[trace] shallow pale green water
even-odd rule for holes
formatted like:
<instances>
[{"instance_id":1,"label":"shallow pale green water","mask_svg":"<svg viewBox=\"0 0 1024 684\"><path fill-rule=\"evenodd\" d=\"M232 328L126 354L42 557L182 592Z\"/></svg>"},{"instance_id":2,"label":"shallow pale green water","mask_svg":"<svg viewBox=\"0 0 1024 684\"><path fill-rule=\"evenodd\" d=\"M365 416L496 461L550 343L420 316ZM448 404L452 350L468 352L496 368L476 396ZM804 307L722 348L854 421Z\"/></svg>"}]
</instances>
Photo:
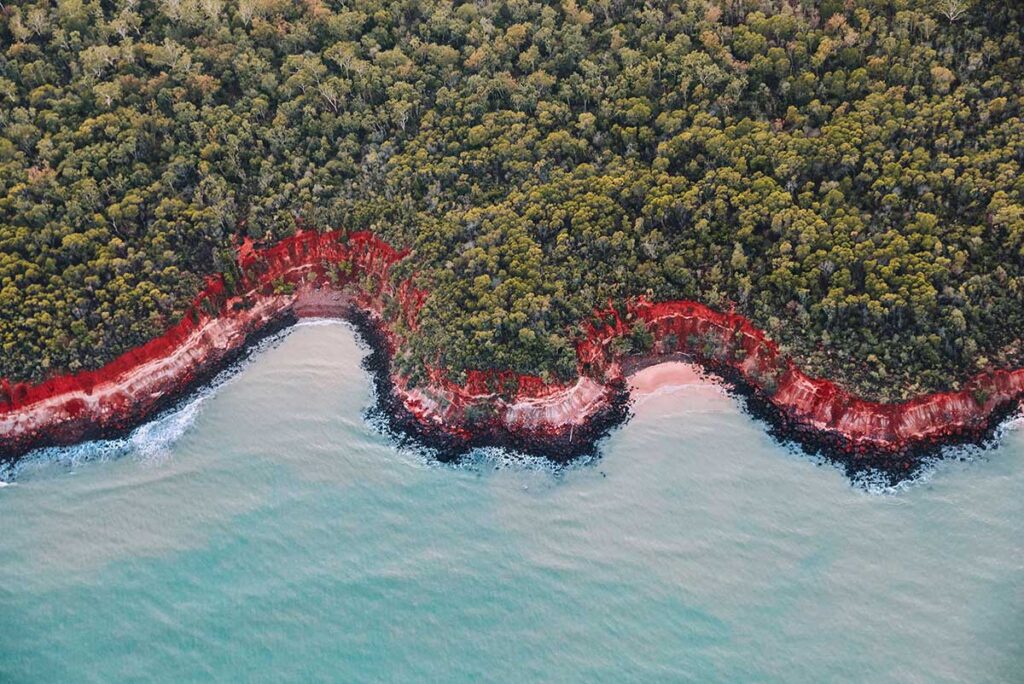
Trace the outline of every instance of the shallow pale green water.
<instances>
[{"instance_id":1,"label":"shallow pale green water","mask_svg":"<svg viewBox=\"0 0 1024 684\"><path fill-rule=\"evenodd\" d=\"M777 445L727 397L696 386L645 398L632 421L608 440L601 460L560 472L487 454L463 467L440 466L394 447L362 418L372 394L352 332L343 325L301 326L222 387L184 412L147 427L128 442L32 458L9 476L16 484L0 489L0 682L369 681L1022 682L1024 668L1024 433L1013 429L983 461L943 464L924 480L897 492L873 493Z\"/></svg>"}]
</instances>

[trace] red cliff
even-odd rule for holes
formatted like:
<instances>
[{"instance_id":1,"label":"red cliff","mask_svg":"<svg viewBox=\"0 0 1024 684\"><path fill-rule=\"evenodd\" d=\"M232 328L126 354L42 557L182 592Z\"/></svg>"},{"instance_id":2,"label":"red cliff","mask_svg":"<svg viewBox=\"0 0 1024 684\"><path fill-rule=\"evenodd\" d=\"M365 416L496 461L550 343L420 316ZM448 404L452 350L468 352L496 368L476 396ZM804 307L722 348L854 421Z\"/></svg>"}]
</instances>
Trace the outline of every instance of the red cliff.
<instances>
[{"instance_id":1,"label":"red cliff","mask_svg":"<svg viewBox=\"0 0 1024 684\"><path fill-rule=\"evenodd\" d=\"M901 403L879 403L859 399L828 380L808 377L791 360L780 353L778 346L740 314L716 312L697 302L679 301L652 303L641 300L628 305L627 318L643 321L655 339L655 354L687 353L715 367L731 369L748 385L761 392L788 422L797 428L817 432L847 451L860 453L897 454L952 438L978 434L988 427L991 417L1002 408L1018 401L1024 392L1024 369L979 375L968 382L962 391L929 394ZM629 322L614 314L607 315L614 322L590 327L587 340L580 345L580 359L615 374L619 359L608 352L609 340L626 333Z\"/></svg>"},{"instance_id":2,"label":"red cliff","mask_svg":"<svg viewBox=\"0 0 1024 684\"><path fill-rule=\"evenodd\" d=\"M212 277L182 319L162 335L95 370L55 377L35 385L0 382L0 455L17 455L37 445L66 444L127 428L147 418L170 398L182 393L244 346L249 337L290 316L342 315L350 304L378 311L384 298L402 294L391 290L387 269L404 255L368 233L355 234L302 232L267 249L256 250L244 245L239 257L239 275L230 289L224 277ZM363 284L357 289L343 287L356 280Z\"/></svg>"},{"instance_id":3,"label":"red cliff","mask_svg":"<svg viewBox=\"0 0 1024 684\"><path fill-rule=\"evenodd\" d=\"M570 439L611 405L630 365L614 342L641 321L655 341L644 362L677 354L686 354L716 369L729 371L766 398L791 428L817 436L851 454L870 453L874 458L981 432L999 409L1017 401L1024 391L1024 369L976 376L963 391L928 395L903 403L883 404L860 400L828 381L807 377L760 331L741 315L717 312L693 301L651 303L641 299L628 304L624 312L596 312L577 344L579 379L571 384L547 383L538 377L491 371L469 371L465 385L453 383L443 369L430 369L427 384L414 387L400 375L388 378L391 395L422 428L468 442L485 431L540 440ZM391 334L383 313L387 304L390 316L402 316L411 330L425 295L406 282L394 286L388 272L405 254L368 233L302 232L264 250L242 245L236 275L211 278L184 318L161 336L94 371L55 377L35 385L0 382L0 455L15 456L35 446L70 443L128 428L143 420L221 365L262 330L300 316L344 316L354 306L377 319L387 353L402 342Z\"/></svg>"}]
</instances>

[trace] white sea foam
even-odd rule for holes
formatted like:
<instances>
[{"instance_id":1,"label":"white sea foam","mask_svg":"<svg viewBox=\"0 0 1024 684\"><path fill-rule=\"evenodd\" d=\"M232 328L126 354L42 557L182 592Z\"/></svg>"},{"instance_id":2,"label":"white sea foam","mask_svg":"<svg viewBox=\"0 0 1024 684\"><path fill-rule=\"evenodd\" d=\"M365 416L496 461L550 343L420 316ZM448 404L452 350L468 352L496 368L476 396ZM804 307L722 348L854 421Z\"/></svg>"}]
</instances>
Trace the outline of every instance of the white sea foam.
<instances>
[{"instance_id":1,"label":"white sea foam","mask_svg":"<svg viewBox=\"0 0 1024 684\"><path fill-rule=\"evenodd\" d=\"M597 460L593 455L580 456L563 463L557 462L546 457L501 447L480 447L472 450L463 458L456 462L442 465L446 467L473 471L498 470L541 472L553 475L562 475L571 471L587 467Z\"/></svg>"},{"instance_id":2,"label":"white sea foam","mask_svg":"<svg viewBox=\"0 0 1024 684\"><path fill-rule=\"evenodd\" d=\"M318 327L334 325L339 325L351 328L352 324L343 318L331 317L309 317L300 319L293 327Z\"/></svg>"},{"instance_id":3,"label":"white sea foam","mask_svg":"<svg viewBox=\"0 0 1024 684\"><path fill-rule=\"evenodd\" d=\"M71 471L85 464L103 462L130 456L141 461L158 461L170 454L170 449L194 424L205 402L249 365L256 356L280 343L289 333L292 328L286 328L266 338L255 345L239 360L219 373L208 383L184 401L137 427L124 438L93 440L69 446L47 447L31 451L13 464L0 465L0 480L7 486L18 478L35 471L56 466Z\"/></svg>"},{"instance_id":4,"label":"white sea foam","mask_svg":"<svg viewBox=\"0 0 1024 684\"><path fill-rule=\"evenodd\" d=\"M211 387L200 392L189 401L136 428L124 438L93 440L70 446L40 448L30 452L14 464L8 467L8 479L13 479L27 475L32 472L50 468L55 466L72 471L88 463L100 463L126 457L133 457L143 461L158 459L168 453L169 448L193 425L203 403L215 390Z\"/></svg>"},{"instance_id":5,"label":"white sea foam","mask_svg":"<svg viewBox=\"0 0 1024 684\"><path fill-rule=\"evenodd\" d=\"M0 464L0 488L13 485L19 476L33 470L56 465L72 470L86 463L107 461L128 456L143 461L158 461L170 454L170 448L194 425L205 401L250 364L254 357L280 343L295 327L354 326L344 319L331 317L302 318L295 325L275 333L251 348L244 357L220 373L208 384L184 402L141 425L124 438L91 441L67 447L51 447L35 450L13 464ZM561 474L591 465L598 459L594 456L579 457L566 464L556 463L547 458L501 447L476 448L455 463L441 463L433 449L401 439L400 450L408 453L423 464L435 467L474 470L532 470ZM890 475L880 471L867 470L851 477L853 486L871 494L884 495L898 494L931 481L937 473L944 472L955 464L967 464L986 459L987 448L968 445L945 447L940 455L923 460L913 476L893 484ZM720 384L700 381L665 385L643 395L638 403L672 393L714 388L723 395L728 394ZM1002 443L1007 433L1024 427L1024 414L1017 412L996 428L988 445ZM810 456L794 443L782 445L791 456L844 470L843 466L823 457ZM389 428L387 418L371 407L363 416L379 433L395 436ZM376 387L371 383L373 398L370 406L376 406ZM368 350L364 340L357 336L360 347Z\"/></svg>"},{"instance_id":6,"label":"white sea foam","mask_svg":"<svg viewBox=\"0 0 1024 684\"><path fill-rule=\"evenodd\" d=\"M870 494L877 495L892 495L901 494L932 482L936 476L941 475L988 460L992 447L998 448L1007 428L1000 425L991 441L983 445L964 445L948 446L941 449L939 454L921 459L913 475L893 484L889 475L881 471L868 470L855 474L851 479L852 484Z\"/></svg>"}]
</instances>

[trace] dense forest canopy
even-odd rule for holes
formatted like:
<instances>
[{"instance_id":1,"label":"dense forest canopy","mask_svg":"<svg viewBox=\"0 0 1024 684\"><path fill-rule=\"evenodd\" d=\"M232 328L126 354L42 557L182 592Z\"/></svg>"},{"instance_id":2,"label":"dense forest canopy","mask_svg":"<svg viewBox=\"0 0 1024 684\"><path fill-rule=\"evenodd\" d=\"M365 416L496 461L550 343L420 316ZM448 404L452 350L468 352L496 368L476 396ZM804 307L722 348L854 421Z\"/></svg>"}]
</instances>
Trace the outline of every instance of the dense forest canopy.
<instances>
[{"instance_id":1,"label":"dense forest canopy","mask_svg":"<svg viewBox=\"0 0 1024 684\"><path fill-rule=\"evenodd\" d=\"M298 218L317 228L369 229L414 251L395 278L412 275L431 293L398 366L413 375L426 361L460 369L499 367L566 379L575 373L572 339L593 308L642 294L657 299L690 298L745 313L811 373L826 375L867 396L889 399L952 386L982 368L1024 365L1024 61L1024 3L992 0L688 0L676 2L485 0L463 3L423 0L0 0L0 377L27 379L98 365L177 321L207 274L228 269L236 235L271 241L293 232Z\"/></svg>"}]
</instances>

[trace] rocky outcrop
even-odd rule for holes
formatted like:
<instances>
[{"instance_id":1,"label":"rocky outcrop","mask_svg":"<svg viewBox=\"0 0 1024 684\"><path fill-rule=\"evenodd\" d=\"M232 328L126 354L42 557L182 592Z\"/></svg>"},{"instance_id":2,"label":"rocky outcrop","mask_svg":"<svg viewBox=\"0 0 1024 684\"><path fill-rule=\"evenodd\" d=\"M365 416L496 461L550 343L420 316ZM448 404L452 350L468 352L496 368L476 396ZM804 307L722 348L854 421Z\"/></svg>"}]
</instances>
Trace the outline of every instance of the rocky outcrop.
<instances>
[{"instance_id":1,"label":"rocky outcrop","mask_svg":"<svg viewBox=\"0 0 1024 684\"><path fill-rule=\"evenodd\" d=\"M448 451L497 442L560 456L577 454L624 415L622 401L628 373L639 365L683 354L734 380L771 411L775 423L803 442L857 459L904 461L907 453L955 439L981 435L1001 411L1016 404L1024 391L1024 370L995 372L973 378L962 391L928 395L903 403L885 404L859 400L829 381L807 377L766 335L739 314L718 312L691 300L654 303L639 299L618 310L600 311L582 325L577 345L579 379L566 385L512 372L470 371L462 384L453 382L443 368L428 368L427 382L416 385L392 370L388 359L401 342L394 329L414 330L424 295L407 281L394 285L390 268L406 255L368 233L336 233L301 232L271 247L257 250L250 242L240 246L237 272L211 278L186 315L163 335L94 371L55 377L36 385L0 383L0 455L14 457L35 446L71 443L128 429L169 404L228 362L255 337L302 316L349 316L356 311L377 346L379 395L396 425ZM622 340L640 331L649 347L637 357Z\"/></svg>"}]
</instances>

